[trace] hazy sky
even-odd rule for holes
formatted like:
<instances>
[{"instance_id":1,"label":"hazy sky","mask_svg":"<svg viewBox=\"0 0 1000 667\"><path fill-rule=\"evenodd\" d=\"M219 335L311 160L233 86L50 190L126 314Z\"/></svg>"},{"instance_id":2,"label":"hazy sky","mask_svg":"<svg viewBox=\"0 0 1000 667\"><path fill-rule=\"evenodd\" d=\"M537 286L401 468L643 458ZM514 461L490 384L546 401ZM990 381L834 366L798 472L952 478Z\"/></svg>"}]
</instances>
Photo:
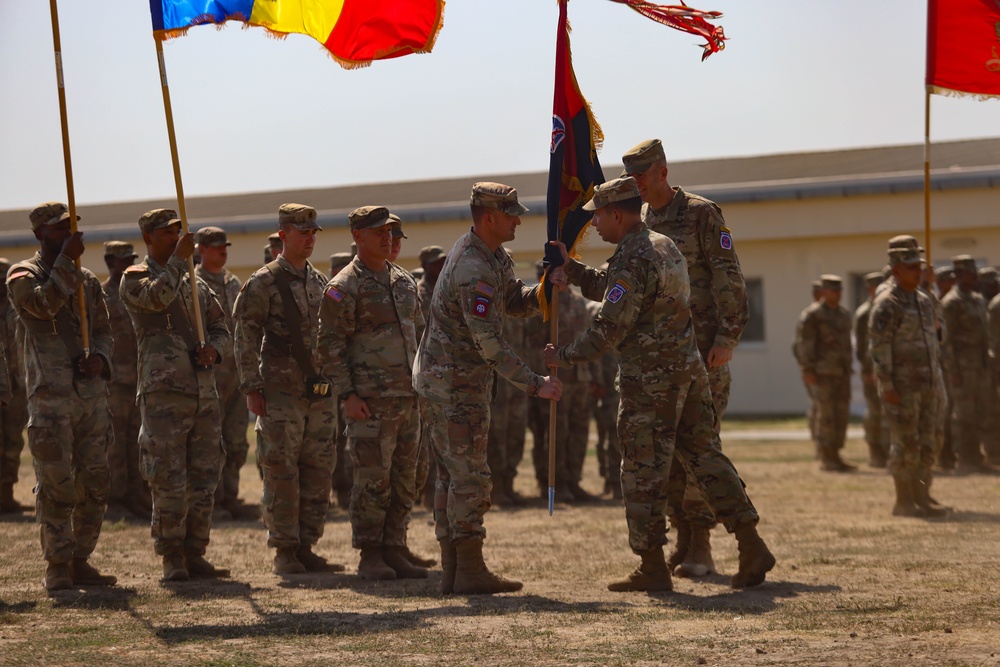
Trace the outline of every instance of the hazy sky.
<instances>
[{"instance_id":1,"label":"hazy sky","mask_svg":"<svg viewBox=\"0 0 1000 667\"><path fill-rule=\"evenodd\" d=\"M363 70L343 71L311 38L296 35L279 42L258 29L200 27L164 46L186 195L197 195L543 170L548 166L557 7L555 0L449 0L444 25L434 53L379 62ZM926 3L918 0L695 0L692 6L725 12L721 22L730 38L726 50L700 62L699 38L655 24L623 6L602 0L571 0L569 7L576 74L607 136L602 160L610 165L639 140L661 136L671 160L750 155L923 142ZM173 196L174 188L148 6L143 0L61 0L59 8L77 203L91 203ZM0 209L25 208L45 200L66 198L48 2L3 0L0 4ZM935 96L932 100L932 140L1000 136L1000 104Z\"/></svg>"}]
</instances>

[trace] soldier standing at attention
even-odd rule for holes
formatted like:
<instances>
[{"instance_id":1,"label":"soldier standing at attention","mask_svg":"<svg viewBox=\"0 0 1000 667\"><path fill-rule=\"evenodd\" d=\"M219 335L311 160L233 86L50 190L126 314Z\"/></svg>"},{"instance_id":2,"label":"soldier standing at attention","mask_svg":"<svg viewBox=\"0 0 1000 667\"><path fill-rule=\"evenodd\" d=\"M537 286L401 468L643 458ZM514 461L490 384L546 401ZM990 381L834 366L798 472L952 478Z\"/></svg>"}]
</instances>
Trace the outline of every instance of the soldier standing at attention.
<instances>
[{"instance_id":1,"label":"soldier standing at attention","mask_svg":"<svg viewBox=\"0 0 1000 667\"><path fill-rule=\"evenodd\" d=\"M280 237L279 233L274 233L268 236L268 242L264 247L264 265L274 260L281 254L283 243Z\"/></svg>"},{"instance_id":2,"label":"soldier standing at attention","mask_svg":"<svg viewBox=\"0 0 1000 667\"><path fill-rule=\"evenodd\" d=\"M336 453L336 462L332 477L332 491L338 506L346 512L349 508L351 491L353 484L353 467L346 448L347 442L347 437L342 428L337 428L335 433ZM343 268L350 264L354 255L348 252L339 252L330 255L330 278L335 278ZM337 400L337 424L345 424L346 422L341 401Z\"/></svg>"},{"instance_id":3,"label":"soldier standing at attention","mask_svg":"<svg viewBox=\"0 0 1000 667\"><path fill-rule=\"evenodd\" d=\"M625 172L635 179L644 204L643 221L650 230L670 237L686 260L691 289L690 306L698 348L706 366L715 412L715 426L717 434L728 404L731 382L729 364L749 317L745 282L735 248L732 234L726 224L719 206L710 200L669 185L667 163L660 139L641 142L623 156ZM671 520L677 532L677 542L669 563L682 576L702 576L714 570L709 535L716 521L693 481L687 480L683 466L675 464L671 472L672 501L675 505Z\"/></svg>"},{"instance_id":4,"label":"soldier standing at attention","mask_svg":"<svg viewBox=\"0 0 1000 667\"><path fill-rule=\"evenodd\" d=\"M188 262L196 247L193 233L179 234L181 222L173 209L154 209L142 215L138 222L148 253L142 262L125 270L121 284L121 297L133 321L138 340L138 400L142 421L139 437L141 471L151 488L153 504L151 531L155 552L163 558L163 581L171 582L185 581L192 577L227 577L230 571L213 566L204 556L210 539L211 518L222 462L219 400L212 368L231 337L221 308L204 281L197 281L198 303L205 329L205 344L201 345L193 328L195 320Z\"/></svg>"},{"instance_id":5,"label":"soldier standing at attention","mask_svg":"<svg viewBox=\"0 0 1000 667\"><path fill-rule=\"evenodd\" d=\"M444 250L439 246L433 245L422 248L419 254L419 259L423 273L417 281L418 293L421 311L426 325L429 314L431 298L446 257ZM435 490L436 470L430 461L433 457L426 430L426 420L421 416L421 432L416 475L416 498L423 501L426 507L433 510ZM423 327L416 331L418 344L423 334Z\"/></svg>"},{"instance_id":6,"label":"soldier standing at attention","mask_svg":"<svg viewBox=\"0 0 1000 667\"><path fill-rule=\"evenodd\" d=\"M239 498L240 472L246 461L249 447L247 436L248 413L244 397L239 388L239 378L233 344L229 343L220 352L222 361L214 367L222 420L222 435L224 450L222 473L215 500L216 510L215 518L256 519L258 515L256 510L243 504ZM225 231L218 227L205 227L198 230L195 236L197 247L201 255L201 262L196 268L196 275L212 289L225 315L225 322L230 331L234 330L233 314L235 303L241 287L241 280L226 267L229 243Z\"/></svg>"},{"instance_id":7,"label":"soldier standing at attention","mask_svg":"<svg viewBox=\"0 0 1000 667\"><path fill-rule=\"evenodd\" d=\"M149 519L152 507L149 488L140 474L138 436L141 424L140 410L136 404L138 348L134 327L120 295L121 279L125 270L133 265L137 257L132 244L120 241L109 241L104 244L104 260L109 272L109 278L102 284L114 342L112 357L112 379L108 386L109 391L108 402L114 428L114 441L108 455L111 480L111 503L120 503L121 508L140 518Z\"/></svg>"},{"instance_id":8,"label":"soldier standing at attention","mask_svg":"<svg viewBox=\"0 0 1000 667\"><path fill-rule=\"evenodd\" d=\"M394 226L386 207L365 205L349 215L352 234L359 250L355 259L328 283L320 311L319 354L321 372L330 379L333 392L343 402L349 450L355 470L350 506L353 546L361 551L358 575L366 579L427 578L427 569L414 566L406 555L406 532L414 501L419 435L419 418L412 383L412 368L417 346L416 328L423 325L415 280L391 261Z\"/></svg>"},{"instance_id":9,"label":"soldier standing at attention","mask_svg":"<svg viewBox=\"0 0 1000 667\"><path fill-rule=\"evenodd\" d=\"M336 408L328 380L318 373L316 346L320 310L327 278L309 263L319 230L315 208L289 202L279 208L281 255L254 273L241 290L235 306L235 349L241 384L250 411L256 415L257 459L263 470L262 515L268 530L268 546L276 550L273 572L280 575L343 570L343 565L331 564L312 550L322 535L330 500L332 473L335 466Z\"/></svg>"},{"instance_id":10,"label":"soldier standing at attention","mask_svg":"<svg viewBox=\"0 0 1000 667\"><path fill-rule=\"evenodd\" d=\"M928 481L936 450L935 433L939 410L936 386L940 385L941 364L934 310L931 299L919 290L922 268L919 248L890 248L889 255L894 279L892 288L880 293L871 307L868 337L873 369L877 377L885 414L890 426L890 446L888 466L894 478L896 498L892 513L896 516L943 516L948 512L930 500Z\"/></svg>"},{"instance_id":11,"label":"soldier standing at attention","mask_svg":"<svg viewBox=\"0 0 1000 667\"><path fill-rule=\"evenodd\" d=\"M6 371L9 378L8 388L12 396L0 408L0 514L24 512L32 508L20 504L14 497L13 491L17 481L21 455L24 445L23 433L28 419L26 394L24 386L25 379L21 347L17 340L18 316L8 296L6 280L11 264L6 258L0 258L0 323L0 346L6 360Z\"/></svg>"},{"instance_id":12,"label":"soldier standing at attention","mask_svg":"<svg viewBox=\"0 0 1000 667\"><path fill-rule=\"evenodd\" d=\"M869 449L869 465L874 468L885 468L888 445L883 438L881 404L876 377L869 352L868 335L869 316L876 289L883 281L882 272L872 272L864 276L865 284L868 291L868 297L854 312L854 329L856 345L855 355L860 365L863 389L866 402L866 413L864 423L865 439Z\"/></svg>"},{"instance_id":13,"label":"soldier standing at attention","mask_svg":"<svg viewBox=\"0 0 1000 667\"><path fill-rule=\"evenodd\" d=\"M942 417L943 425L943 441L937 457L937 466L941 471L949 472L954 469L956 462L956 454L954 449L952 429L953 389L950 380L955 371L949 371L944 362L945 358L952 354L950 344L939 337L942 350L942 364L944 377L945 397L944 413ZM952 266L946 266L935 269L935 282L943 320L943 299L955 285L955 274Z\"/></svg>"},{"instance_id":14,"label":"soldier standing at attention","mask_svg":"<svg viewBox=\"0 0 1000 667\"><path fill-rule=\"evenodd\" d=\"M496 373L534 397L558 399L562 393L560 380L536 375L518 358L501 334L506 315L527 316L538 313L537 286L529 289L514 277L512 264L502 244L513 240L525 207L518 202L516 190L508 185L484 182L474 184L470 201L473 226L450 250L433 295L427 325L419 346L412 381L419 398L421 416L427 420L427 433L435 454L438 476L435 510L436 534L441 545L444 594L487 594L520 590L523 584L494 575L483 560L484 516L490 506L491 473L487 464L490 395Z\"/></svg>"},{"instance_id":15,"label":"soldier standing at attention","mask_svg":"<svg viewBox=\"0 0 1000 667\"><path fill-rule=\"evenodd\" d=\"M736 537L739 545L739 571L730 581L735 588L761 584L776 561L756 531L758 516L733 465L721 450L707 374L697 344L689 303L690 290L685 259L671 239L646 228L641 217L642 203L635 179L626 176L595 186L594 198L583 209L595 212L591 222L602 239L617 246L606 272L569 260L562 242L553 241L563 255L564 265L552 272L552 283L563 288L568 280L580 285L585 296L593 300L603 293L602 309L587 330L568 347L545 346L545 364L565 366L598 358L614 347L620 352L619 384L621 395L618 429L623 450L622 481L630 547L642 560L641 565L625 579L608 584L609 591L672 591L671 572L664 559L668 480L674 458L690 469L711 510Z\"/></svg>"},{"instance_id":16,"label":"soldier standing at attention","mask_svg":"<svg viewBox=\"0 0 1000 667\"><path fill-rule=\"evenodd\" d=\"M851 364L851 337L852 317L840 304L842 293L841 277L827 274L821 277L823 292L821 300L808 307L800 317L797 346L803 380L815 393L817 412L817 435L822 471L853 472L857 467L843 461L839 451L844 447L849 416Z\"/></svg>"},{"instance_id":17,"label":"soldier standing at attention","mask_svg":"<svg viewBox=\"0 0 1000 667\"><path fill-rule=\"evenodd\" d=\"M41 247L34 257L11 267L7 281L10 299L24 327L24 358L29 417L28 440L36 476L36 509L43 555L48 564L43 584L48 591L67 589L75 585L114 586L117 578L99 573L88 561L99 538L110 489L107 453L113 433L107 398L106 380L110 378L113 341L101 285L91 271L76 267L75 262L84 252L82 232L73 233L66 205L48 201L30 212L31 228ZM89 353L83 355L78 288L82 283L89 330Z\"/></svg>"}]
</instances>

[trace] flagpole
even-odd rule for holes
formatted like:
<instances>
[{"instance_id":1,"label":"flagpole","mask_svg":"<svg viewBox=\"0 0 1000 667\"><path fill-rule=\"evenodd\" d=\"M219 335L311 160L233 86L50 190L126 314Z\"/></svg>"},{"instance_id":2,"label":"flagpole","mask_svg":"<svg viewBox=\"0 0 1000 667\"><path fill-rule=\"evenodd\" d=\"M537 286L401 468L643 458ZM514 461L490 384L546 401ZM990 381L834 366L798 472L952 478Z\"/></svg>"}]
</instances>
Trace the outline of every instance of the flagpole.
<instances>
[{"instance_id":1,"label":"flagpole","mask_svg":"<svg viewBox=\"0 0 1000 667\"><path fill-rule=\"evenodd\" d=\"M548 447L548 506L549 516L553 515L554 509L556 474L556 437L557 403L556 399L550 399L549 414ZM553 297L550 301L550 342L558 348L558 320L559 298L558 288L553 287L552 293ZM549 368L551 378L556 379L558 375L558 368L554 366Z\"/></svg>"},{"instance_id":2,"label":"flagpole","mask_svg":"<svg viewBox=\"0 0 1000 667\"><path fill-rule=\"evenodd\" d=\"M56 70L64 162L67 190L67 203L69 211L71 232L74 234L78 231L70 145L68 127L66 98L65 94L61 53L61 43L58 19L57 0L50 0L50 9ZM88 357L90 352L89 331L84 284L81 280L77 290L82 348L84 357ZM74 261L77 272L81 270L81 261L78 256Z\"/></svg>"},{"instance_id":3,"label":"flagpole","mask_svg":"<svg viewBox=\"0 0 1000 667\"><path fill-rule=\"evenodd\" d=\"M188 231L188 226L185 201L183 190L175 132L161 35L157 32L153 32L160 72L162 93L176 189L179 213L181 221L181 233L185 235ZM198 294L194 260L193 255L188 257L188 272L192 293L193 315L196 333L200 345L205 346L205 339Z\"/></svg>"},{"instance_id":4,"label":"flagpole","mask_svg":"<svg viewBox=\"0 0 1000 667\"><path fill-rule=\"evenodd\" d=\"M930 190L930 103L931 95L929 87L925 87L925 114L924 159L924 207L925 229L925 244L926 260L928 264L932 266L931 235Z\"/></svg>"}]
</instances>

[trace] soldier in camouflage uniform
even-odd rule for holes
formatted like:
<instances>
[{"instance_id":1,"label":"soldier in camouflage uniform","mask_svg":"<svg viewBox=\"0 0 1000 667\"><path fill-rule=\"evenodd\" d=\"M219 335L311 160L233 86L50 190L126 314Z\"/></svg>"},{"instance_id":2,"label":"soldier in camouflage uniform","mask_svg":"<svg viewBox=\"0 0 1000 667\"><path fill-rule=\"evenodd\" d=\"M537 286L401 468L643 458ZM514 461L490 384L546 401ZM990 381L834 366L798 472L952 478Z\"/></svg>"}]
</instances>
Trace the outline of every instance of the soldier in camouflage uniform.
<instances>
[{"instance_id":1,"label":"soldier in camouflage uniform","mask_svg":"<svg viewBox=\"0 0 1000 667\"><path fill-rule=\"evenodd\" d=\"M981 445L988 437L985 416L992 407L990 398L993 394L990 375L988 315L985 300L976 290L978 278L974 259L966 254L952 258L957 285L942 299L945 322L956 367L951 379L953 403L952 432L958 463L956 471L965 474L980 472L992 473L995 469L984 461Z\"/></svg>"},{"instance_id":2,"label":"soldier in camouflage uniform","mask_svg":"<svg viewBox=\"0 0 1000 667\"><path fill-rule=\"evenodd\" d=\"M749 317L746 287L730 229L726 225L720 207L710 200L669 185L667 163L661 142L655 138L636 145L623 156L625 172L635 179L644 202L643 221L649 229L670 237L686 259L691 290L691 309L699 351L705 363L716 414L716 432L719 428L728 404L731 382L729 363ZM682 576L701 576L714 570L709 537L716 520L694 482L686 479L684 468L676 463L671 473L675 508L671 519L679 537L669 563Z\"/></svg>"},{"instance_id":3,"label":"soldier in camouflage uniform","mask_svg":"<svg viewBox=\"0 0 1000 667\"><path fill-rule=\"evenodd\" d=\"M268 546L276 549L273 572L280 575L343 570L342 565L329 563L312 550L322 535L330 499L332 474L335 464L334 435L337 429L336 406L327 380L318 373L317 339L319 310L328 278L309 263L319 228L315 208L290 202L279 207L279 234L283 244L282 255L252 275L240 292L235 309L235 349L241 384L250 411L256 415L257 458L264 472L262 504L264 522L268 529Z\"/></svg>"},{"instance_id":4,"label":"soldier in camouflage uniform","mask_svg":"<svg viewBox=\"0 0 1000 667\"><path fill-rule=\"evenodd\" d=\"M941 365L934 308L930 298L919 289L922 268L919 248L912 247L890 248L889 255L894 279L892 288L880 292L871 307L868 338L873 368L877 376L883 411L890 424L890 448L888 466L894 478L896 498L892 513L896 516L943 516L947 511L931 501L928 483L936 450L935 433L939 410L936 386L940 385Z\"/></svg>"},{"instance_id":5,"label":"soldier in camouflage uniform","mask_svg":"<svg viewBox=\"0 0 1000 667\"><path fill-rule=\"evenodd\" d=\"M876 289L883 281L882 272L873 272L865 275L864 279L869 296L854 312L854 329L856 345L855 354L860 365L863 389L866 403L866 412L864 422L865 439L869 449L869 466L876 468L885 468L888 451L888 443L884 441L882 425L881 400L879 395L877 381L868 347L868 321Z\"/></svg>"},{"instance_id":6,"label":"soldier in camouflage uniform","mask_svg":"<svg viewBox=\"0 0 1000 667\"><path fill-rule=\"evenodd\" d=\"M842 282L838 276L822 275L823 293L822 301L812 304L801 315L796 343L803 380L814 392L818 414L817 421L818 432L817 437L821 460L821 468L826 471L845 472L855 471L857 467L844 461L839 452L844 447L849 416L851 363L851 332L852 322L850 313L840 305Z\"/></svg>"},{"instance_id":7,"label":"soldier in camouflage uniform","mask_svg":"<svg viewBox=\"0 0 1000 667\"><path fill-rule=\"evenodd\" d=\"M624 177L596 186L593 200L583 207L595 213L591 223L604 241L618 245L606 272L569 260L563 243L553 240L563 254L564 265L552 273L553 285L564 286L568 278L593 300L603 295L602 310L584 334L567 347L546 346L545 364L563 366L595 359L614 347L619 351L621 403L618 428L623 449L622 482L631 549L642 558L641 566L624 579L607 585L613 591L672 590L671 574L661 549L666 540L668 476L675 457L687 469L729 532L735 532L739 547L739 570L731 582L735 588L760 584L776 562L756 530L758 516L735 469L721 449L707 373L698 348L689 303L690 289L684 256L669 238L648 229L642 222L640 192L633 177Z\"/></svg>"},{"instance_id":8,"label":"soldier in camouflage uniform","mask_svg":"<svg viewBox=\"0 0 1000 667\"><path fill-rule=\"evenodd\" d=\"M13 490L17 482L21 455L24 445L23 432L28 420L27 399L24 383L25 379L21 346L18 342L18 327L19 319L7 292L6 277L10 268L10 262L5 258L0 258L0 275L2 279L0 286L0 347L6 360L6 372L9 378L7 388L12 394L0 408L0 514L24 512L32 508L20 504L14 497Z\"/></svg>"},{"instance_id":9,"label":"soldier in camouflage uniform","mask_svg":"<svg viewBox=\"0 0 1000 667\"><path fill-rule=\"evenodd\" d=\"M268 236L268 243L264 247L264 263L265 265L276 259L281 254L283 243L278 233L274 233Z\"/></svg>"},{"instance_id":10,"label":"soldier in camouflage uniform","mask_svg":"<svg viewBox=\"0 0 1000 667\"><path fill-rule=\"evenodd\" d=\"M214 500L222 464L221 417L213 367L231 338L222 309L205 282L197 280L197 304L204 330L204 343L194 329L196 318L189 263L195 248L194 234L180 234L181 222L173 210L156 208L140 216L139 225L148 253L142 262L125 270L119 292L133 322L138 340L138 399L142 423L139 435L140 470L150 486L153 503L151 530L155 552L162 557L164 582L185 581L192 577L225 577L230 571L216 567L204 558L210 538Z\"/></svg>"},{"instance_id":11,"label":"soldier in camouflage uniform","mask_svg":"<svg viewBox=\"0 0 1000 667\"><path fill-rule=\"evenodd\" d=\"M486 461L489 424L489 400L496 373L530 395L559 399L561 382L535 374L519 359L501 335L506 315L528 316L538 312L537 287L529 289L514 277L512 263L501 243L513 240L522 214L528 210L518 202L515 188L495 183L476 183L470 199L473 227L449 252L432 297L428 321L419 346L412 382L419 398L421 417L427 420L427 434L434 453L438 475L435 504L436 533L442 549L442 592L468 594L518 591L523 584L494 575L483 562L484 516L490 506L491 473Z\"/></svg>"},{"instance_id":12,"label":"soldier in camouflage uniform","mask_svg":"<svg viewBox=\"0 0 1000 667\"><path fill-rule=\"evenodd\" d=\"M990 399L989 408L983 416L985 421L984 428L985 433L984 444L987 459L990 464L995 465L1000 464L1000 402ZM985 266L978 270L979 279L978 290L988 306L1000 291L1000 277L996 268L991 266ZM996 395L998 387L996 378L991 371L990 376L990 382L992 386L991 396Z\"/></svg>"},{"instance_id":13,"label":"soldier in camouflage uniform","mask_svg":"<svg viewBox=\"0 0 1000 667\"><path fill-rule=\"evenodd\" d=\"M108 456L111 479L110 514L114 508L119 512L127 511L139 518L149 519L152 507L150 491L140 472L138 437L141 424L140 410L136 404L137 388L137 340L131 319L120 296L120 283L125 270L134 264L137 257L132 244L121 241L109 241L104 244L104 260L109 272L109 278L102 284L114 341L111 381L108 386L108 402L113 424L115 437Z\"/></svg>"},{"instance_id":14,"label":"soldier in camouflage uniform","mask_svg":"<svg viewBox=\"0 0 1000 667\"><path fill-rule=\"evenodd\" d=\"M349 507L351 492L353 485L353 465L347 449L347 435L343 428L338 428L335 435L336 451L336 463L332 476L332 491L336 499L338 507L346 511ZM348 252L339 252L330 255L330 278L335 278L343 268L350 264L354 256ZM337 401L337 424L345 424L346 420L344 415L342 402Z\"/></svg>"},{"instance_id":15,"label":"soldier in camouflage uniform","mask_svg":"<svg viewBox=\"0 0 1000 667\"><path fill-rule=\"evenodd\" d=\"M816 420L817 416L816 401L812 385L804 384L809 403L806 415L810 436L816 447L816 457L820 459L820 453L817 436L818 432L817 424ZM798 342L801 338L801 327L802 317L805 312L805 308L799 318L793 341L792 351L794 359L801 365L801 355L798 346ZM822 282L814 279L811 283L812 304L819 302L822 296Z\"/></svg>"},{"instance_id":16,"label":"soldier in camouflage uniform","mask_svg":"<svg viewBox=\"0 0 1000 667\"><path fill-rule=\"evenodd\" d=\"M412 366L417 347L416 328L423 325L415 280L391 261L394 226L386 207L366 206L354 210L349 217L353 237L358 247L358 256L328 283L320 311L319 354L321 372L330 379L333 392L343 402L349 451L354 463L354 481L350 505L353 546L361 551L358 575L366 579L427 578L427 569L412 565L406 554L406 533L414 501L416 468L419 440L419 420L412 383Z\"/></svg>"},{"instance_id":17,"label":"soldier in camouflage uniform","mask_svg":"<svg viewBox=\"0 0 1000 667\"><path fill-rule=\"evenodd\" d=\"M81 231L73 234L68 209L61 203L49 202L34 208L30 214L31 227L41 246L33 258L13 265L7 279L9 297L24 327L24 359L29 412L28 439L36 476L36 518L40 526L41 547L47 566L44 582L47 591L66 589L76 585L115 585L116 577L103 575L88 562L100 534L110 486L107 453L113 433L107 402L106 380L110 378L113 340L100 283L90 271L74 265L84 251ZM87 321L89 350L84 354L80 316L80 289L82 284Z\"/></svg>"},{"instance_id":18,"label":"soldier in camouflage uniform","mask_svg":"<svg viewBox=\"0 0 1000 667\"><path fill-rule=\"evenodd\" d=\"M419 254L419 259L423 273L417 283L421 310L425 324L429 315L430 303L433 292L446 258L446 252L439 246L433 245L422 248ZM424 502L425 506L433 511L435 493L436 467L431 464L432 455L429 437L426 432L427 421L422 418L420 444L416 474L416 497ZM423 328L417 330L418 345L423 333Z\"/></svg>"},{"instance_id":19,"label":"soldier in camouflage uniform","mask_svg":"<svg viewBox=\"0 0 1000 667\"><path fill-rule=\"evenodd\" d=\"M940 452L937 457L937 466L941 471L949 472L954 469L956 462L956 455L954 449L951 422L951 415L953 408L953 391L950 380L953 371L944 368L944 360L951 351L951 346L941 339L943 373L945 392L945 405L942 417L943 427L943 435ZM945 266L937 269L935 273L938 301L942 302L944 298L955 285L955 278L954 269L950 266ZM943 325L943 306L939 323Z\"/></svg>"},{"instance_id":20,"label":"soldier in camouflage uniform","mask_svg":"<svg viewBox=\"0 0 1000 667\"><path fill-rule=\"evenodd\" d=\"M248 412L244 396L239 387L239 377L233 345L230 341L221 352L221 361L214 367L222 421L221 427L224 450L224 459L221 478L215 497L216 512L213 518L217 520L236 519L256 519L259 515L255 508L245 505L239 498L240 473L247 458L249 447L247 436ZM195 238L202 262L196 267L196 275L207 284L214 293L224 313L227 329L234 331L233 313L236 300L242 285L238 277L226 267L229 243L225 231L218 227L203 227L197 231Z\"/></svg>"}]
</instances>

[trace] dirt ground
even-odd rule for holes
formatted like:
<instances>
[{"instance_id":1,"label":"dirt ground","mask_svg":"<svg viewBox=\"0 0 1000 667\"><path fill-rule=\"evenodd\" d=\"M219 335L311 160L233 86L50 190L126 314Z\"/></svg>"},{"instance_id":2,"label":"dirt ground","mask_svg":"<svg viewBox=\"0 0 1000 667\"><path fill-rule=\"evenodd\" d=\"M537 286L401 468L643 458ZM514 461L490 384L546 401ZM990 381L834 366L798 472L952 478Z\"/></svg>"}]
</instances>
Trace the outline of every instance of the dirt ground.
<instances>
[{"instance_id":1,"label":"dirt ground","mask_svg":"<svg viewBox=\"0 0 1000 667\"><path fill-rule=\"evenodd\" d=\"M350 547L350 529L345 512L332 510L318 552L349 567L346 574L275 577L260 522L223 523L214 529L208 557L234 573L228 581L163 585L146 524L136 521L106 523L92 563L120 578L115 589L83 589L48 595L40 584L44 569L33 515L0 517L0 665L632 665L1000 665L1000 555L1000 476L939 477L933 489L937 499L956 508L949 518L932 521L890 517L892 483L886 472L863 467L855 474L821 473L807 441L758 442L733 439L724 442L762 516L760 531L778 558L778 565L761 587L737 592L727 585L736 568L736 542L720 527L713 532L714 557L721 574L698 580L676 579L673 594L609 593L605 583L630 571L638 562L628 549L623 507L610 500L589 506L559 506L550 518L540 498L525 510L492 510L487 516L487 561L496 571L525 582L521 593L499 596L441 596L439 568L427 580L371 583L356 578L357 553ZM415 511L410 529L411 547L426 556L437 551L427 511ZM251 502L261 491L254 467L244 469L242 496ZM23 504L31 499L32 472L27 459L15 494ZM521 493L535 495L533 471L526 467L516 482ZM583 486L596 492L601 485L591 456ZM863 463L863 443L850 441L846 458Z\"/></svg>"}]
</instances>

